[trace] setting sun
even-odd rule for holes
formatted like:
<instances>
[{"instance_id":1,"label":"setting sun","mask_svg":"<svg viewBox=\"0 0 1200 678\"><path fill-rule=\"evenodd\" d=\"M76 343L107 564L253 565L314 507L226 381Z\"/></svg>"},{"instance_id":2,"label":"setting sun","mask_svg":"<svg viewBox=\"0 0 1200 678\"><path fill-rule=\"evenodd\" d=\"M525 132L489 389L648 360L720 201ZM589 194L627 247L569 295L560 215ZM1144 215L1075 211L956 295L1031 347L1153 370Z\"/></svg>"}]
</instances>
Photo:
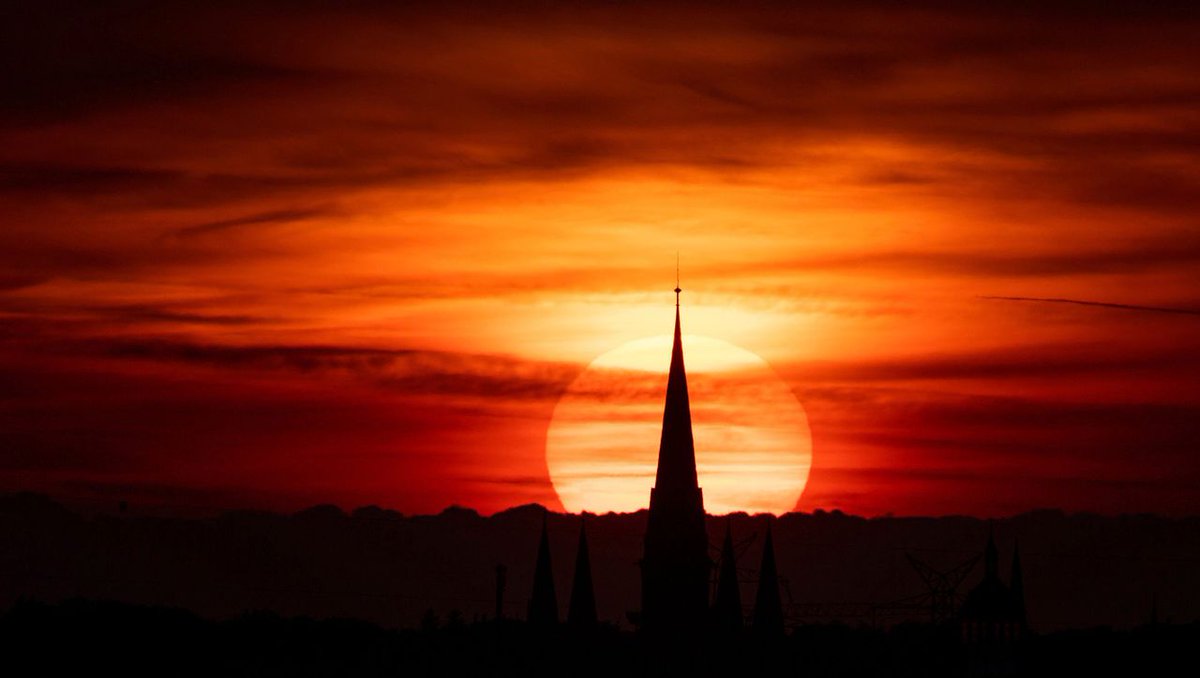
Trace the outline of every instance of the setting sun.
<instances>
[{"instance_id":1,"label":"setting sun","mask_svg":"<svg viewBox=\"0 0 1200 678\"><path fill-rule=\"evenodd\" d=\"M737 511L782 513L793 509L806 486L813 449L805 412L791 391L761 357L727 342L704 336L683 335L699 478L709 513L720 514ZM654 479L667 371L671 349L671 336L663 335L628 342L596 358L570 386L557 405L547 433L546 456L551 480L566 511L635 511L646 506Z\"/></svg>"}]
</instances>

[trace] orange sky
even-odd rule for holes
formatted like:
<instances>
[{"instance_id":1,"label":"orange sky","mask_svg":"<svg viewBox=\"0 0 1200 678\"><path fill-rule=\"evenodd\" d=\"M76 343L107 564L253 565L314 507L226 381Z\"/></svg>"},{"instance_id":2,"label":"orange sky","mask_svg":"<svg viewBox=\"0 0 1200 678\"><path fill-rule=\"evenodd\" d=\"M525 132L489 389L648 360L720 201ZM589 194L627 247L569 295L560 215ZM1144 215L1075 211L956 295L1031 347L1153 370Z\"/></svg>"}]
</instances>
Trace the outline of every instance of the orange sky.
<instances>
[{"instance_id":1,"label":"orange sky","mask_svg":"<svg viewBox=\"0 0 1200 678\"><path fill-rule=\"evenodd\" d=\"M0 121L0 490L36 489L73 502L109 505L120 499L163 510L377 504L424 513L458 502L488 512L534 500L561 509L548 478L543 441L557 400L591 360L631 340L671 332L675 252L682 258L686 332L727 341L763 357L804 405L812 433L812 470L799 510L998 515L1040 507L1181 514L1200 512L1200 135L1200 58L1194 9L1082 5L1000 12L987 4L702 4L578 5L556 10L464 4L421 9L366 2L344 8L244 3L128 3L117 9L24 7L0 29L5 78Z\"/></svg>"}]
</instances>

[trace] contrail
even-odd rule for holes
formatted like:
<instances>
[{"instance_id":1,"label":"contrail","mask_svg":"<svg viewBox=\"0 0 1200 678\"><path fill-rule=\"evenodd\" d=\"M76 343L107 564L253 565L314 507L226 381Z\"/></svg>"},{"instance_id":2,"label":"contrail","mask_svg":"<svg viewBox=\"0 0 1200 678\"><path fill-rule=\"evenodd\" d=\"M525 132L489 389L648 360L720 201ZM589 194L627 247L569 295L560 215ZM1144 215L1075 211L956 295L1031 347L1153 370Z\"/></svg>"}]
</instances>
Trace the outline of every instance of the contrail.
<instances>
[{"instance_id":1,"label":"contrail","mask_svg":"<svg viewBox=\"0 0 1200 678\"><path fill-rule=\"evenodd\" d=\"M1035 302L1068 304L1115 309L1185 315L1200 316L1200 310L1135 305L1061 298L1047 298L1004 296L981 296L982 299L1026 302Z\"/></svg>"}]
</instances>

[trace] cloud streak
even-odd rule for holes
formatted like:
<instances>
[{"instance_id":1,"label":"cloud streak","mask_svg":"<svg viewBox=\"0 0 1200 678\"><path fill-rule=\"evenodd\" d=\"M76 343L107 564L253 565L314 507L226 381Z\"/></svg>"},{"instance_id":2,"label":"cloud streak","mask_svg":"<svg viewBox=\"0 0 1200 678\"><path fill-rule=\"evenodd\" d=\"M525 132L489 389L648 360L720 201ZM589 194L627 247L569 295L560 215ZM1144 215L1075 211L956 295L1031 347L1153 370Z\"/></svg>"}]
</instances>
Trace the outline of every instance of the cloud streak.
<instances>
[{"instance_id":1,"label":"cloud streak","mask_svg":"<svg viewBox=\"0 0 1200 678\"><path fill-rule=\"evenodd\" d=\"M1195 316L1200 316L1200 310L1194 309L1173 308L1137 305L1061 298L1027 297L992 296L981 296L982 299L1005 301L1064 304L1120 310Z\"/></svg>"}]
</instances>

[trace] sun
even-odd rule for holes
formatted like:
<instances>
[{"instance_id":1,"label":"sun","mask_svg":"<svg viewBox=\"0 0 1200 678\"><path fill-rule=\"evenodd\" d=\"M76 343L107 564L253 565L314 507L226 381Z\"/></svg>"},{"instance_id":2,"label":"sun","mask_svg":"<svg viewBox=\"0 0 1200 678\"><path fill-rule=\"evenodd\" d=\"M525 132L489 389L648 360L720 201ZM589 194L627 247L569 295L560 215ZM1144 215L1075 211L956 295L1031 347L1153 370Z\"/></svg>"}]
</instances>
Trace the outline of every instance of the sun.
<instances>
[{"instance_id":1,"label":"sun","mask_svg":"<svg viewBox=\"0 0 1200 678\"><path fill-rule=\"evenodd\" d=\"M804 409L788 386L761 357L721 339L684 334L683 341L699 479L708 513L722 514L736 511L782 513L793 510L806 486L812 458L811 434ZM550 478L566 511L632 512L646 507L655 475L672 339L665 335L631 341L596 358L570 386L556 406L546 437L546 457Z\"/></svg>"}]
</instances>

